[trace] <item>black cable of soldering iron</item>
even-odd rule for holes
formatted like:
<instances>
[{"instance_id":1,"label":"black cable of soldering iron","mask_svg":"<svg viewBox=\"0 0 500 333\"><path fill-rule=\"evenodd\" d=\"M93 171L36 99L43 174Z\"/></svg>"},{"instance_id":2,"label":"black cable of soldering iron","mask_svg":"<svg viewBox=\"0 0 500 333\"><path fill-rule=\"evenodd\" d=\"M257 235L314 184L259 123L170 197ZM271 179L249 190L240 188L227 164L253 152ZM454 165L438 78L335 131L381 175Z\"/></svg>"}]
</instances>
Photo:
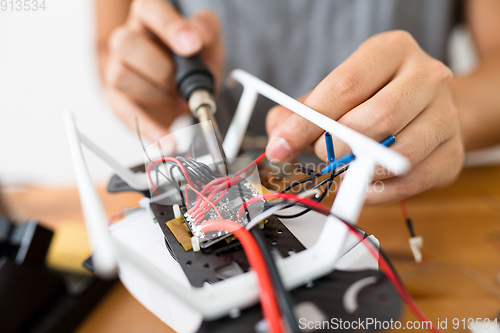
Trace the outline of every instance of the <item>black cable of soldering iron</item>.
<instances>
[{"instance_id":1,"label":"black cable of soldering iron","mask_svg":"<svg viewBox=\"0 0 500 333\"><path fill-rule=\"evenodd\" d=\"M268 270L273 288L274 288L277 302L284 319L293 333L300 333L300 331L293 311L294 307L294 303L290 294L285 288L283 284L273 257L263 235L258 225L250 230L250 232L254 238L263 258ZM241 198L244 200L242 188L240 183L237 184ZM248 221L251 221L248 207L245 207L245 213Z\"/></svg>"}]
</instances>

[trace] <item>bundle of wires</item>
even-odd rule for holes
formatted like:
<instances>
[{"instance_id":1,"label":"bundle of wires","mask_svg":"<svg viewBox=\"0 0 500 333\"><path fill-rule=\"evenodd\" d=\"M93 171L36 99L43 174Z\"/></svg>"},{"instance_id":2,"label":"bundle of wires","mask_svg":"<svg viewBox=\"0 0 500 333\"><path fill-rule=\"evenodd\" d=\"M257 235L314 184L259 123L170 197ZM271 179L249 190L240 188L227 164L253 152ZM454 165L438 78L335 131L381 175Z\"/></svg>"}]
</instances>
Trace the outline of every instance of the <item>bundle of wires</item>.
<instances>
[{"instance_id":1,"label":"bundle of wires","mask_svg":"<svg viewBox=\"0 0 500 333\"><path fill-rule=\"evenodd\" d=\"M211 209L214 209L221 220L222 218L215 205L223 199L229 187L233 186L241 182L243 178L241 176L260 161L265 158L265 152L232 177L225 176L221 177L216 175L207 165L197 161L190 160L180 157L176 158L170 157L165 157L154 160L149 163L147 167L147 172L148 178L154 193L158 193L158 189L154 184L151 178L151 168L158 163L167 163L179 169L186 182L183 199L183 204L188 205L189 203L188 188L197 195L196 203L186 212L195 219L195 224L200 224ZM181 196L183 192L179 189ZM208 200L204 201L205 196Z\"/></svg>"},{"instance_id":2,"label":"bundle of wires","mask_svg":"<svg viewBox=\"0 0 500 333\"><path fill-rule=\"evenodd\" d=\"M285 192L301 184L314 180L322 174L315 174L310 177L290 185L284 192L255 196L243 204L238 213L240 220L248 205L260 201L272 199L281 199L266 206L267 210L247 223L245 229L240 223L223 219L216 205L225 195L228 188L239 184L242 180L241 176L259 161L266 157L264 153L245 168L232 177L225 176L221 177L206 168L199 162L181 158L165 157L151 161L147 167L147 173L154 192L158 191L150 176L151 168L158 163L167 163L178 169L185 179L186 183L184 190L186 203L188 205L188 189L196 193L196 200L188 212L195 220L203 232L222 230L230 232L240 241L247 256L250 265L258 277L262 311L272 333L280 333L285 331L281 319L282 315L287 327L294 332L300 332L293 311L293 303L290 296L284 287L274 261L258 228L254 228L260 221L264 220L266 214L272 215L273 207L286 205L300 204L308 210L313 210L326 214L331 214L330 210L325 206L319 203L329 190L334 178L347 170L348 166L336 172L332 171L328 177L313 187L317 188L327 183L325 190L322 194L311 199ZM423 321L428 321L414 303L384 252L368 239L370 242L363 242L368 248L370 252L379 262L380 266L401 296L418 318ZM347 222L339 219L346 224L350 232L356 235L360 241L364 241L364 232ZM207 214L212 208L217 215L218 219L207 221L203 221ZM439 331L434 328L430 328L434 333ZM381 253L380 258L377 251Z\"/></svg>"},{"instance_id":3,"label":"bundle of wires","mask_svg":"<svg viewBox=\"0 0 500 333\"><path fill-rule=\"evenodd\" d=\"M182 173L187 183L185 189L186 192L185 199L188 205L188 199L187 190L189 189L196 193L198 201L186 212L195 218L195 223L199 224L203 232L208 232L218 230L223 230L231 233L240 241L247 256L250 265L255 271L259 281L260 297L263 314L271 328L271 332L275 332L279 333L283 332L283 328L281 324L281 312L277 304L274 284L271 280L268 269L269 261L264 259L263 254L269 250L263 251L249 232L240 224L236 222L223 219L216 205L224 196L228 188L239 183L242 179L241 175L243 174L266 156L262 154L245 168L232 177L220 177L214 178L200 188L195 185L196 179L194 183L184 164L186 160L182 160L178 158L166 157L154 160L149 163L147 167L147 172L149 180L154 192L158 192L150 176L151 169L153 164L165 162L175 163ZM212 208L220 219L207 221L202 223L204 217ZM297 327L296 322L293 327ZM193 163L190 164L192 168Z\"/></svg>"}]
</instances>

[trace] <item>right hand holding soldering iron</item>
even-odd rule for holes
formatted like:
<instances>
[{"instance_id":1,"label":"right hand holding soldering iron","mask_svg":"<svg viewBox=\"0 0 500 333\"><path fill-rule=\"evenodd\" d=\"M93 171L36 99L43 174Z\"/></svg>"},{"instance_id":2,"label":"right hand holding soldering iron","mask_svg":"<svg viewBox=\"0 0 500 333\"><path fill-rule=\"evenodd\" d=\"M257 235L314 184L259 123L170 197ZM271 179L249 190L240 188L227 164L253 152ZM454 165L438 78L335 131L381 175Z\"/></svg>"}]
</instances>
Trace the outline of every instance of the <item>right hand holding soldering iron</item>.
<instances>
[{"instance_id":1,"label":"right hand holding soldering iron","mask_svg":"<svg viewBox=\"0 0 500 333\"><path fill-rule=\"evenodd\" d=\"M131 6L127 22L114 30L109 41L108 49L109 53L104 66L104 79L105 89L115 113L133 129L135 117L139 117L144 134L153 142L168 134L168 128L177 116L184 112L189 112L187 104L178 94L174 80L175 70L171 54L173 52L182 56L189 56L200 53L204 61L214 75L216 84L220 81L224 60L224 53L218 20L215 15L207 11L198 12L188 19L184 19L173 7L163 0L135 0Z\"/></svg>"}]
</instances>

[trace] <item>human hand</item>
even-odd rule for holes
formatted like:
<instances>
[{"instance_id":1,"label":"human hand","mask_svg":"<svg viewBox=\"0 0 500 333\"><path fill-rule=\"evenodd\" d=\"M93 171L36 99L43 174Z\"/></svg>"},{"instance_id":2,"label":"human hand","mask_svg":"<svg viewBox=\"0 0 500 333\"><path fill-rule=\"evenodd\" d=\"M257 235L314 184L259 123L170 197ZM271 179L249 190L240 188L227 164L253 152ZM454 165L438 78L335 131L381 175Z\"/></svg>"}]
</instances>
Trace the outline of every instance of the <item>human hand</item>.
<instances>
[{"instance_id":1,"label":"human hand","mask_svg":"<svg viewBox=\"0 0 500 333\"><path fill-rule=\"evenodd\" d=\"M125 24L115 29L109 39L109 55L105 64L104 73L105 90L114 111L129 127L134 128L135 118L139 117L143 134L153 142L168 134L168 128L177 116L189 110L186 102L178 95L174 80L175 70L171 55L172 52L184 56L190 56L199 53L213 74L216 86L222 76L224 53L218 19L211 12L205 11L199 12L186 20L169 4L163 0L136 0L131 4L129 15Z\"/></svg>"},{"instance_id":2,"label":"human hand","mask_svg":"<svg viewBox=\"0 0 500 333\"><path fill-rule=\"evenodd\" d=\"M379 178L383 184L383 191L374 191L370 183L366 204L378 204L396 201L434 187L446 186L457 177L463 165L464 151L460 137L457 112L452 100L451 89L452 73L444 64L426 54L409 34L403 31L392 31L376 35L366 41L345 61L328 75L305 99L303 104L379 142L396 133L397 141L390 148L410 159L413 169L403 176L386 175ZM322 129L279 105L269 111L266 121L269 141L266 151L268 158L282 161L291 160L311 145L319 157L326 160L326 149ZM335 139L335 154L339 157L349 152L349 146Z\"/></svg>"}]
</instances>

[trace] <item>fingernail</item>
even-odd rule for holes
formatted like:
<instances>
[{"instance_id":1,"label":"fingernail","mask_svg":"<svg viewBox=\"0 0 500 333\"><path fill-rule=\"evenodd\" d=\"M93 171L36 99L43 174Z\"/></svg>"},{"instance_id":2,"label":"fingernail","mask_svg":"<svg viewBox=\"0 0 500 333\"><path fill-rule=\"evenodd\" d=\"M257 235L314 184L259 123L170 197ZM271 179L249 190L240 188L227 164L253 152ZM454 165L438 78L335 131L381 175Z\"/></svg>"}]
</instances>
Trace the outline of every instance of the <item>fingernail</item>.
<instances>
[{"instance_id":1,"label":"fingernail","mask_svg":"<svg viewBox=\"0 0 500 333\"><path fill-rule=\"evenodd\" d=\"M291 155L292 151L287 141L281 137L278 137L271 139L267 146L266 151L267 158L271 160L282 161L288 159Z\"/></svg>"},{"instance_id":2,"label":"fingernail","mask_svg":"<svg viewBox=\"0 0 500 333\"><path fill-rule=\"evenodd\" d=\"M177 38L180 45L184 51L184 52L189 53L198 51L201 47L201 42L199 37L197 33L194 31L190 29L185 28L178 33Z\"/></svg>"}]
</instances>

